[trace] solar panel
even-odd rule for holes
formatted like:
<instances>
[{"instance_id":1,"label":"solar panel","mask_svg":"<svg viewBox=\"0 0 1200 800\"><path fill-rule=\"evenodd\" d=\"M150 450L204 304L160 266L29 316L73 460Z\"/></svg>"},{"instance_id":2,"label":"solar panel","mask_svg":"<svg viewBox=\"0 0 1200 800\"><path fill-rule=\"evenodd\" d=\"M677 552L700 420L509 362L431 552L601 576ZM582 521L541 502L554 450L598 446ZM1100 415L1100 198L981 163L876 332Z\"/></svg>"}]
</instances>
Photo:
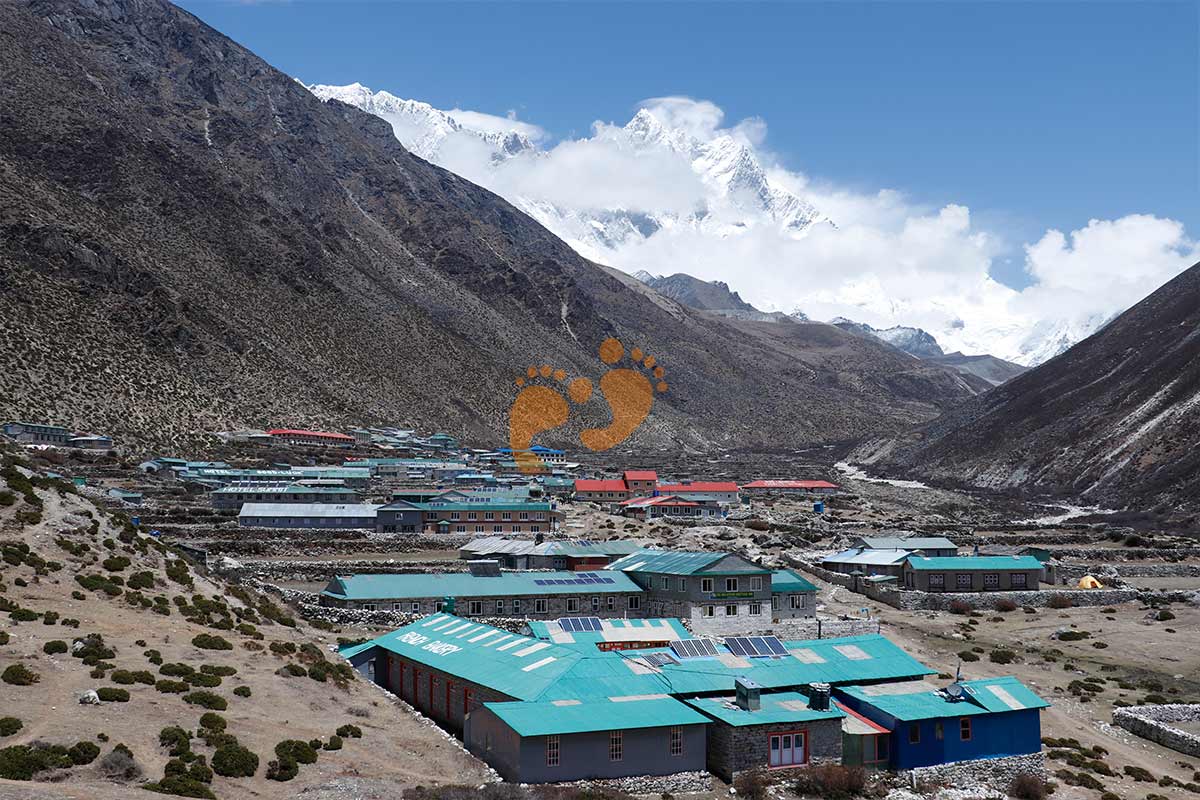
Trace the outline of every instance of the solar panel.
<instances>
[{"instance_id":1,"label":"solar panel","mask_svg":"<svg viewBox=\"0 0 1200 800\"><path fill-rule=\"evenodd\" d=\"M746 656L751 654L748 649L748 641L743 637L731 637L724 640L725 646L735 655L742 656Z\"/></svg>"},{"instance_id":2,"label":"solar panel","mask_svg":"<svg viewBox=\"0 0 1200 800\"><path fill-rule=\"evenodd\" d=\"M766 636L768 637L763 637L770 652L774 655L788 655L788 651L781 640L774 636Z\"/></svg>"},{"instance_id":3,"label":"solar panel","mask_svg":"<svg viewBox=\"0 0 1200 800\"><path fill-rule=\"evenodd\" d=\"M707 657L714 657L720 655L713 642L706 639L699 639L695 640L691 640L699 655Z\"/></svg>"},{"instance_id":4,"label":"solar panel","mask_svg":"<svg viewBox=\"0 0 1200 800\"><path fill-rule=\"evenodd\" d=\"M686 658L711 657L717 656L718 652L711 641L698 639L687 639L685 640L677 640L670 642L670 647L678 656Z\"/></svg>"},{"instance_id":5,"label":"solar panel","mask_svg":"<svg viewBox=\"0 0 1200 800\"><path fill-rule=\"evenodd\" d=\"M734 655L752 657L767 657L775 655L784 655L788 652L781 641L776 636L763 636L759 637L732 637L725 639L724 643Z\"/></svg>"},{"instance_id":6,"label":"solar panel","mask_svg":"<svg viewBox=\"0 0 1200 800\"><path fill-rule=\"evenodd\" d=\"M573 618L562 618L558 620L558 624L564 631L573 632L598 631L602 630L601 621L596 617L577 617Z\"/></svg>"},{"instance_id":7,"label":"solar panel","mask_svg":"<svg viewBox=\"0 0 1200 800\"><path fill-rule=\"evenodd\" d=\"M606 584L612 584L615 582L614 579L610 578L602 578L601 581L602 582Z\"/></svg>"},{"instance_id":8,"label":"solar panel","mask_svg":"<svg viewBox=\"0 0 1200 800\"><path fill-rule=\"evenodd\" d=\"M679 663L675 658L665 653L652 653L642 656L642 660L651 666L660 667L666 664L675 664Z\"/></svg>"},{"instance_id":9,"label":"solar panel","mask_svg":"<svg viewBox=\"0 0 1200 800\"><path fill-rule=\"evenodd\" d=\"M752 655L769 655L770 651L767 647L765 642L762 637L749 637L750 644L754 651Z\"/></svg>"},{"instance_id":10,"label":"solar panel","mask_svg":"<svg viewBox=\"0 0 1200 800\"><path fill-rule=\"evenodd\" d=\"M536 585L540 585L542 586L547 585L547 580L537 579L534 581Z\"/></svg>"}]
</instances>

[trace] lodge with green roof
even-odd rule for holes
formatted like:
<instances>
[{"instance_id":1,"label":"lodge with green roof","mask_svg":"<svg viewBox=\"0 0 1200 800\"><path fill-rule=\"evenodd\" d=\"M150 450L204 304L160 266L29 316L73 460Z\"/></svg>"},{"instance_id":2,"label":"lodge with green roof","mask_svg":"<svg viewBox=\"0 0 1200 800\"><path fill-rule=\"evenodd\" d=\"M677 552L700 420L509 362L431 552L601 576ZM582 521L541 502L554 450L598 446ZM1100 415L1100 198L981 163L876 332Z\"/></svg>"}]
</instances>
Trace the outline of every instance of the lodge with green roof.
<instances>
[{"instance_id":1,"label":"lodge with green roof","mask_svg":"<svg viewBox=\"0 0 1200 800\"><path fill-rule=\"evenodd\" d=\"M903 588L929 592L977 592L1038 590L1044 572L1044 564L1033 556L974 556L930 557L910 556L902 562Z\"/></svg>"},{"instance_id":2,"label":"lodge with green roof","mask_svg":"<svg viewBox=\"0 0 1200 800\"><path fill-rule=\"evenodd\" d=\"M954 696L969 695L968 700L949 702L950 690L922 681L934 672L879 634L787 642L768 638L695 639L676 619L600 620L585 617L533 622L520 634L442 612L340 652L357 670L464 740L464 744L508 781L534 783L666 774L707 769L727 780L750 768L799 768L822 762L841 762L847 751L861 764L897 749L919 707L926 707L931 721L969 716L982 739L975 748L945 747L942 756L995 757L1040 749L1039 698L1012 677L961 682ZM999 733L1010 723L1012 734Z\"/></svg>"}]
</instances>

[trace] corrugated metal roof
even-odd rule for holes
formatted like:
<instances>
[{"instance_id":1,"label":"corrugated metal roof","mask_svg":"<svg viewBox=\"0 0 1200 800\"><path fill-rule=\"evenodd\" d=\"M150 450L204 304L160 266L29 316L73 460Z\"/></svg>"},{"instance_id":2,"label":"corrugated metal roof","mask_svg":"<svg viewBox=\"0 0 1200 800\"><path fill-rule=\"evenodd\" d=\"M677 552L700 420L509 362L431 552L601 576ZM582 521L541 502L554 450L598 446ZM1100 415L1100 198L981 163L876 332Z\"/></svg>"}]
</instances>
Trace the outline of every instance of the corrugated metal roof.
<instances>
[{"instance_id":1,"label":"corrugated metal roof","mask_svg":"<svg viewBox=\"0 0 1200 800\"><path fill-rule=\"evenodd\" d=\"M907 560L912 569L920 571L955 570L1040 570L1043 566L1039 560L1031 556L964 556L927 558L916 556L912 556Z\"/></svg>"},{"instance_id":2,"label":"corrugated metal roof","mask_svg":"<svg viewBox=\"0 0 1200 800\"><path fill-rule=\"evenodd\" d=\"M878 536L863 536L859 537L866 547L870 549L905 549L909 550L950 549L957 550L957 545L946 537L914 537Z\"/></svg>"},{"instance_id":3,"label":"corrugated metal roof","mask_svg":"<svg viewBox=\"0 0 1200 800\"><path fill-rule=\"evenodd\" d=\"M771 585L772 592L803 592L816 591L817 587L809 581L792 570L788 569L783 569L772 572Z\"/></svg>"},{"instance_id":4,"label":"corrugated metal roof","mask_svg":"<svg viewBox=\"0 0 1200 800\"><path fill-rule=\"evenodd\" d=\"M339 599L364 600L380 599L387 600L451 597L460 598L506 596L541 596L574 594L587 595L605 593L643 591L627 576L618 572L596 570L585 573L561 571L541 572L504 572L497 576L477 576L466 573L426 574L360 574L336 577L329 585L340 588L341 592L327 590L321 593ZM581 575L593 575L606 582L582 582Z\"/></svg>"},{"instance_id":5,"label":"corrugated metal roof","mask_svg":"<svg viewBox=\"0 0 1200 800\"><path fill-rule=\"evenodd\" d=\"M637 480L638 481L652 481L657 482L658 477L656 471L650 470L626 470L623 474L624 480L629 481Z\"/></svg>"},{"instance_id":6,"label":"corrugated metal roof","mask_svg":"<svg viewBox=\"0 0 1200 800\"><path fill-rule=\"evenodd\" d=\"M822 480L797 480L775 479L765 479L751 482L743 485L741 489L814 489L818 488L831 489L838 489L838 485Z\"/></svg>"},{"instance_id":7,"label":"corrugated metal roof","mask_svg":"<svg viewBox=\"0 0 1200 800\"><path fill-rule=\"evenodd\" d=\"M889 565L901 562L911 555L911 551L905 550L872 550L857 548L853 548L823 558L822 562L829 562L868 565Z\"/></svg>"},{"instance_id":8,"label":"corrugated metal roof","mask_svg":"<svg viewBox=\"0 0 1200 800\"><path fill-rule=\"evenodd\" d=\"M738 486L735 482L689 481L689 482L670 484L658 484L657 491L664 493L705 493L709 492L734 493L738 492Z\"/></svg>"},{"instance_id":9,"label":"corrugated metal roof","mask_svg":"<svg viewBox=\"0 0 1200 800\"><path fill-rule=\"evenodd\" d=\"M609 565L609 569L637 572L684 575L700 573L712 565L731 554L723 552L699 552L660 550L641 550L616 561Z\"/></svg>"},{"instance_id":10,"label":"corrugated metal roof","mask_svg":"<svg viewBox=\"0 0 1200 800\"><path fill-rule=\"evenodd\" d=\"M831 702L829 710L819 711L808 708L808 697L800 692L764 693L760 695L760 709L755 711L744 710L737 706L733 696L709 697L688 699L684 702L708 716L735 727L787 723L798 723L841 718L847 715Z\"/></svg>"},{"instance_id":11,"label":"corrugated metal roof","mask_svg":"<svg viewBox=\"0 0 1200 800\"><path fill-rule=\"evenodd\" d=\"M678 619L668 618L648 619L600 619L600 631L564 631L557 620L531 620L527 622L531 635L561 645L582 648L585 652L594 653L596 644L600 642L657 641L670 641L694 638Z\"/></svg>"},{"instance_id":12,"label":"corrugated metal roof","mask_svg":"<svg viewBox=\"0 0 1200 800\"><path fill-rule=\"evenodd\" d=\"M521 736L538 736L709 723L708 719L684 703L669 697L649 697L642 699L617 700L607 699L583 703L559 705L552 702L524 702L486 703L483 705Z\"/></svg>"},{"instance_id":13,"label":"corrugated metal roof","mask_svg":"<svg viewBox=\"0 0 1200 800\"><path fill-rule=\"evenodd\" d=\"M619 479L577 479L575 482L575 491L580 492L624 492L628 490L624 481Z\"/></svg>"},{"instance_id":14,"label":"corrugated metal roof","mask_svg":"<svg viewBox=\"0 0 1200 800\"><path fill-rule=\"evenodd\" d=\"M921 690L908 693L873 693L869 687L843 687L838 690L901 721L980 715L1049 707L1049 703L1036 695L1014 676L1001 677L960 682L964 690L960 699L955 700L943 691L926 689L922 683L916 686Z\"/></svg>"},{"instance_id":15,"label":"corrugated metal roof","mask_svg":"<svg viewBox=\"0 0 1200 800\"><path fill-rule=\"evenodd\" d=\"M286 503L244 503L238 517L277 517L300 518L375 518L379 505L370 504Z\"/></svg>"},{"instance_id":16,"label":"corrugated metal roof","mask_svg":"<svg viewBox=\"0 0 1200 800\"><path fill-rule=\"evenodd\" d=\"M358 494L346 486L311 486L298 483L283 483L279 484L265 483L250 483L244 484L229 485L213 491L213 494L223 495L244 493L297 494Z\"/></svg>"}]
</instances>

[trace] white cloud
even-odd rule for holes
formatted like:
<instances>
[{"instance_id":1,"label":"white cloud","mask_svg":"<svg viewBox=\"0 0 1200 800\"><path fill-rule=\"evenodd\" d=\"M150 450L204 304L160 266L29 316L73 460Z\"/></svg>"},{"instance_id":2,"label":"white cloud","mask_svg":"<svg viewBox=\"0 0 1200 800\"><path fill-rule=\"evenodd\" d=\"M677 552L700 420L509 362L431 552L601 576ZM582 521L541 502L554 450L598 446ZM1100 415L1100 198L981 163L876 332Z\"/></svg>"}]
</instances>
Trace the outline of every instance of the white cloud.
<instances>
[{"instance_id":1,"label":"white cloud","mask_svg":"<svg viewBox=\"0 0 1200 800\"><path fill-rule=\"evenodd\" d=\"M1032 284L1018 291L991 278L992 263L1011 245L975 223L965 205L925 206L895 188L865 192L814 179L783 164L769 148L767 123L756 116L727 125L723 109L709 101L675 96L651 98L639 104L661 127L645 121L631 131L609 122L595 122L591 135L497 160L494 148L469 132L518 132L544 144L546 131L526 121L459 109L447 113L468 130L445 138L434 160L519 204L586 255L632 272L641 269L657 274L681 272L724 281L763 310L802 310L815 320L843 316L881 327L902 324L928 329L948 351L987 352L1027 364L1045 359L1200 259L1200 247L1177 221L1135 214L1115 220L1095 220L1067 234L1053 229L1025 248L1025 267ZM771 203L787 205L788 193L811 204L831 223L817 222L800 237L772 216ZM745 170L760 170L767 180L760 186L743 180ZM396 128L400 138L419 135Z\"/></svg>"}]
</instances>

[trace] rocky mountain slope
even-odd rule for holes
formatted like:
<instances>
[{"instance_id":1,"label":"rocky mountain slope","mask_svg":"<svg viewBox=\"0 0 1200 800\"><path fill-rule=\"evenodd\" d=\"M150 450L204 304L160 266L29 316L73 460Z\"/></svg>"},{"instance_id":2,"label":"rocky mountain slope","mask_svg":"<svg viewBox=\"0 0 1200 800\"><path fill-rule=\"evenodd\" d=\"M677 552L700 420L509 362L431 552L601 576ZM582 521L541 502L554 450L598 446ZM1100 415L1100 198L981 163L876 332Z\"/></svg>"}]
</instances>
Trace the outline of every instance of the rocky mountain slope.
<instances>
[{"instance_id":1,"label":"rocky mountain slope","mask_svg":"<svg viewBox=\"0 0 1200 800\"><path fill-rule=\"evenodd\" d=\"M917 358L930 358L944 355L943 351L935 338L927 332L919 328L904 326L895 326L885 329L878 329L866 324L838 317L830 322L844 330L866 335L883 341Z\"/></svg>"},{"instance_id":2,"label":"rocky mountain slope","mask_svg":"<svg viewBox=\"0 0 1200 800\"><path fill-rule=\"evenodd\" d=\"M790 319L782 313L763 312L741 299L739 294L722 281L704 281L683 273L678 273L668 276L655 276L643 271L634 276L658 292L691 308L716 312L724 316L761 321L784 321Z\"/></svg>"},{"instance_id":3,"label":"rocky mountain slope","mask_svg":"<svg viewBox=\"0 0 1200 800\"><path fill-rule=\"evenodd\" d=\"M912 437L872 442L854 453L855 460L947 481L1075 495L1107 508L1154 506L1169 511L1200 511L1200 263L1172 280L1095 334L1063 354L943 416Z\"/></svg>"},{"instance_id":4,"label":"rocky mountain slope","mask_svg":"<svg viewBox=\"0 0 1200 800\"><path fill-rule=\"evenodd\" d=\"M404 150L384 120L336 101L322 102L304 87L190 15L160 0L27 0L0 4L0 70L0 341L0 417L29 417L161 444L237 427L323 426L383 422L499 441L516 391L513 378L541 363L595 379L602 373L597 346L610 335L657 357L670 385L631 442L673 446L785 444L848 439L928 420L972 395L972 385L949 372L830 328L818 336L741 331L719 317L691 310L622 274L587 261L536 222L498 197ZM577 446L577 430L609 421L604 402L594 395L550 441Z\"/></svg>"},{"instance_id":5,"label":"rocky mountain slope","mask_svg":"<svg viewBox=\"0 0 1200 800\"><path fill-rule=\"evenodd\" d=\"M959 351L938 356L930 356L927 360L954 368L960 372L976 375L994 385L999 385L1027 371L1027 367L989 355L965 355Z\"/></svg>"}]
</instances>

